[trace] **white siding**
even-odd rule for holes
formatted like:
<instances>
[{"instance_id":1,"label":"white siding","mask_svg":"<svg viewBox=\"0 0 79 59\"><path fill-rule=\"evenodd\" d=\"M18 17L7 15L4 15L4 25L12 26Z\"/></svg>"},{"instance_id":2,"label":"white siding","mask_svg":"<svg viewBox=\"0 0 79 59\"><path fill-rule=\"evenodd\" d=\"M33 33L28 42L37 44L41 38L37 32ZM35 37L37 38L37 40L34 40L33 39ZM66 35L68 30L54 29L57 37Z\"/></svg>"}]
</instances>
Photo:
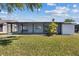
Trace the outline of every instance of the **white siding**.
<instances>
[{"instance_id":1,"label":"white siding","mask_svg":"<svg viewBox=\"0 0 79 59\"><path fill-rule=\"evenodd\" d=\"M9 24L7 25L8 29L8 33L12 32L11 31L11 24Z\"/></svg>"},{"instance_id":2,"label":"white siding","mask_svg":"<svg viewBox=\"0 0 79 59\"><path fill-rule=\"evenodd\" d=\"M1 33L7 33L7 23L4 23L3 26L3 32Z\"/></svg>"},{"instance_id":3,"label":"white siding","mask_svg":"<svg viewBox=\"0 0 79 59\"><path fill-rule=\"evenodd\" d=\"M16 24L12 24L12 32L17 32L17 28Z\"/></svg>"},{"instance_id":4,"label":"white siding","mask_svg":"<svg viewBox=\"0 0 79 59\"><path fill-rule=\"evenodd\" d=\"M17 26L16 24L12 24L12 32L17 32L18 31ZM8 33L11 33L11 24L7 24L7 26L6 26L8 29Z\"/></svg>"},{"instance_id":5,"label":"white siding","mask_svg":"<svg viewBox=\"0 0 79 59\"><path fill-rule=\"evenodd\" d=\"M74 24L62 24L62 34L74 34Z\"/></svg>"}]
</instances>

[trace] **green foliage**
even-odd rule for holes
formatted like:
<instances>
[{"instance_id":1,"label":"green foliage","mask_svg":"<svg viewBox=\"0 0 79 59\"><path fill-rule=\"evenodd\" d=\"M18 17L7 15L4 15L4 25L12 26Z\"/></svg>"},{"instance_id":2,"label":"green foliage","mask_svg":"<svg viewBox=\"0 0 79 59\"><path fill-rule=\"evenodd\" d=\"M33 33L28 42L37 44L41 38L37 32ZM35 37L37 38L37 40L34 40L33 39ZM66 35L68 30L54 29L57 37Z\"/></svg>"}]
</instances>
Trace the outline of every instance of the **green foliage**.
<instances>
[{"instance_id":1,"label":"green foliage","mask_svg":"<svg viewBox=\"0 0 79 59\"><path fill-rule=\"evenodd\" d=\"M55 23L53 22L49 24L49 28L48 33L50 35L57 33L57 26L59 26Z\"/></svg>"},{"instance_id":2,"label":"green foliage","mask_svg":"<svg viewBox=\"0 0 79 59\"><path fill-rule=\"evenodd\" d=\"M26 4L25 4L27 8L31 10L32 11L34 11L34 9L38 9L42 7L42 4L38 3L34 3L28 4L30 3Z\"/></svg>"},{"instance_id":3,"label":"green foliage","mask_svg":"<svg viewBox=\"0 0 79 59\"><path fill-rule=\"evenodd\" d=\"M21 10L21 11L27 8L28 9L32 10L30 11L34 11L34 10L42 7L42 4L38 3L0 3L1 10L5 10L10 13L16 10L17 9Z\"/></svg>"},{"instance_id":4,"label":"green foliage","mask_svg":"<svg viewBox=\"0 0 79 59\"><path fill-rule=\"evenodd\" d=\"M72 19L65 19L64 23L65 22L76 22Z\"/></svg>"}]
</instances>

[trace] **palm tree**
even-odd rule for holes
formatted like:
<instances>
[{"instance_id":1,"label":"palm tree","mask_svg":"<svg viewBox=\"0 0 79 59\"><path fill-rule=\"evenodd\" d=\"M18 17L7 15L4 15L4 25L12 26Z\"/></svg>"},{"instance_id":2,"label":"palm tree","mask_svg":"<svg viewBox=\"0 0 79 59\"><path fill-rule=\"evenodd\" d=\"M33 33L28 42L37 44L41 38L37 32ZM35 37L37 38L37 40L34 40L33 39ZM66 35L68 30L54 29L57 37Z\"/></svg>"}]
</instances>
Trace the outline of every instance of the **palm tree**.
<instances>
[{"instance_id":1,"label":"palm tree","mask_svg":"<svg viewBox=\"0 0 79 59\"><path fill-rule=\"evenodd\" d=\"M42 7L42 4L38 3L0 3L0 12L1 10L5 10L9 13L10 13L16 10L17 9L22 10L27 9L25 8L32 10L30 11L34 11L34 9L37 9Z\"/></svg>"}]
</instances>

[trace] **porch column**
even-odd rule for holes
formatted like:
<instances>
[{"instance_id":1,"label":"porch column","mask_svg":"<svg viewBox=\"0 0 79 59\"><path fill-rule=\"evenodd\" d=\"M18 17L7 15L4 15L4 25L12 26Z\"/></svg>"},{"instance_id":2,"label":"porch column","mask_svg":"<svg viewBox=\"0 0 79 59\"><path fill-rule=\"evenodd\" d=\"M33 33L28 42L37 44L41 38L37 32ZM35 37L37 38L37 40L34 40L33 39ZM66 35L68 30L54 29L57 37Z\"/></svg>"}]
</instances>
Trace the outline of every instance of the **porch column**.
<instances>
[{"instance_id":1,"label":"porch column","mask_svg":"<svg viewBox=\"0 0 79 59\"><path fill-rule=\"evenodd\" d=\"M44 32L44 22L43 24L43 34Z\"/></svg>"},{"instance_id":2,"label":"porch column","mask_svg":"<svg viewBox=\"0 0 79 59\"><path fill-rule=\"evenodd\" d=\"M12 33L12 24L7 24L7 31L8 33Z\"/></svg>"},{"instance_id":3,"label":"porch column","mask_svg":"<svg viewBox=\"0 0 79 59\"><path fill-rule=\"evenodd\" d=\"M11 26L11 34L13 32L12 29L12 23Z\"/></svg>"},{"instance_id":4,"label":"porch column","mask_svg":"<svg viewBox=\"0 0 79 59\"><path fill-rule=\"evenodd\" d=\"M17 31L19 34L19 24L17 24Z\"/></svg>"},{"instance_id":5,"label":"porch column","mask_svg":"<svg viewBox=\"0 0 79 59\"><path fill-rule=\"evenodd\" d=\"M7 22L7 34L9 31L9 27Z\"/></svg>"},{"instance_id":6,"label":"porch column","mask_svg":"<svg viewBox=\"0 0 79 59\"><path fill-rule=\"evenodd\" d=\"M32 33L34 33L34 24L32 24Z\"/></svg>"},{"instance_id":7,"label":"porch column","mask_svg":"<svg viewBox=\"0 0 79 59\"><path fill-rule=\"evenodd\" d=\"M23 23L21 24L22 28L22 34L23 32Z\"/></svg>"}]
</instances>

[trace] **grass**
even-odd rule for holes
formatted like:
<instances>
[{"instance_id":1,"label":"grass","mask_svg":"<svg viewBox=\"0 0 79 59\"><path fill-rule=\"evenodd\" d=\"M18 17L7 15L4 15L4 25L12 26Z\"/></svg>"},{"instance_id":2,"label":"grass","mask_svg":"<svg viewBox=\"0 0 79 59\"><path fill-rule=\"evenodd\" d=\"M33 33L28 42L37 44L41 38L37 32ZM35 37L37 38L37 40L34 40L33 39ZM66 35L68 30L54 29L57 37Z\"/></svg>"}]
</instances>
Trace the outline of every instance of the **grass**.
<instances>
[{"instance_id":1,"label":"grass","mask_svg":"<svg viewBox=\"0 0 79 59\"><path fill-rule=\"evenodd\" d=\"M79 35L56 35L49 37L41 35L33 36L27 35L29 36L25 36L15 37L17 39L4 41L0 40L0 55L4 55L7 56L5 55L9 56L7 55L12 56L79 56Z\"/></svg>"}]
</instances>

